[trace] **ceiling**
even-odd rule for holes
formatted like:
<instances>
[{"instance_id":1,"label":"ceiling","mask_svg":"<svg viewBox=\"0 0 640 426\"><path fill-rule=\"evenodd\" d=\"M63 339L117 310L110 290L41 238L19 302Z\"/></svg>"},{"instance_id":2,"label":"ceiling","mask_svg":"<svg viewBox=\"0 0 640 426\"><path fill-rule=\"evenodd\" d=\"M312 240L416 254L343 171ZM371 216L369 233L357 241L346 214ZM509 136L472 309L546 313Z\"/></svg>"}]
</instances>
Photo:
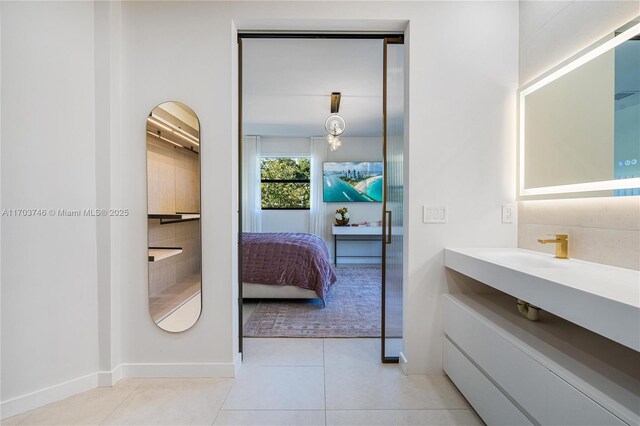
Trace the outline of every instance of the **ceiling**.
<instances>
[{"instance_id":1,"label":"ceiling","mask_svg":"<svg viewBox=\"0 0 640 426\"><path fill-rule=\"evenodd\" d=\"M345 119L347 126L343 137L382 136L383 40L327 39L257 39L245 38L243 42L243 133L247 135L305 137L326 135L323 122L330 114L330 94L335 91L342 93L339 113Z\"/></svg>"}]
</instances>

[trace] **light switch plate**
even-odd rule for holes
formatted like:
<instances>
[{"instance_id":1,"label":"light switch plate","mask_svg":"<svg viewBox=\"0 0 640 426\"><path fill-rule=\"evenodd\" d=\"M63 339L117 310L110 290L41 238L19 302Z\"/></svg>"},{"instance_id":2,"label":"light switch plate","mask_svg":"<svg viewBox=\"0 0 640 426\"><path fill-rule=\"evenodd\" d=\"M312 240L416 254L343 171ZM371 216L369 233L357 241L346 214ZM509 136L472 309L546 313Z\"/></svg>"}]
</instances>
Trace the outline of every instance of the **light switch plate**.
<instances>
[{"instance_id":1,"label":"light switch plate","mask_svg":"<svg viewBox=\"0 0 640 426\"><path fill-rule=\"evenodd\" d=\"M502 223L513 223L516 210L516 208L515 204L504 204L506 205L502 205Z\"/></svg>"},{"instance_id":2,"label":"light switch plate","mask_svg":"<svg viewBox=\"0 0 640 426\"><path fill-rule=\"evenodd\" d=\"M448 209L446 205L423 205L423 223L447 223L448 219Z\"/></svg>"}]
</instances>

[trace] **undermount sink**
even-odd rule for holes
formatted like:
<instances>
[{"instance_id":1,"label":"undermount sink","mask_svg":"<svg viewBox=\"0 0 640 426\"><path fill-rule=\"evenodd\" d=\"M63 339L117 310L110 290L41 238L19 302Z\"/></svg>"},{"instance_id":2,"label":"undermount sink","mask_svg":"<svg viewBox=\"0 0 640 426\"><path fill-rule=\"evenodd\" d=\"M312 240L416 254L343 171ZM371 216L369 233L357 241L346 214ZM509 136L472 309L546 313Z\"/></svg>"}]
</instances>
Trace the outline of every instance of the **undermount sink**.
<instances>
[{"instance_id":1,"label":"undermount sink","mask_svg":"<svg viewBox=\"0 0 640 426\"><path fill-rule=\"evenodd\" d=\"M555 268L570 267L576 265L569 259L557 259L553 257L544 257L540 256L536 253L531 253L523 250L523 252L510 250L501 251L501 248L493 252L488 255L496 260L509 264L525 267L542 268Z\"/></svg>"},{"instance_id":2,"label":"undermount sink","mask_svg":"<svg viewBox=\"0 0 640 426\"><path fill-rule=\"evenodd\" d=\"M621 268L573 259L556 259L552 255L516 248L454 248L445 250L445 266L568 320L640 352L640 271Z\"/></svg>"}]
</instances>

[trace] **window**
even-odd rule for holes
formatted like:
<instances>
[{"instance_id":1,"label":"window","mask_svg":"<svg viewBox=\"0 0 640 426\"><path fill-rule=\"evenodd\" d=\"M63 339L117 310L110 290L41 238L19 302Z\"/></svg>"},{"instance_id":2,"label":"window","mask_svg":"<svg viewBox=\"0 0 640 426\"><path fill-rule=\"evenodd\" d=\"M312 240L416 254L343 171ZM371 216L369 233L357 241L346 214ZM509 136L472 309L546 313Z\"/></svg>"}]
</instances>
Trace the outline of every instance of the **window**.
<instances>
[{"instance_id":1,"label":"window","mask_svg":"<svg viewBox=\"0 0 640 426\"><path fill-rule=\"evenodd\" d=\"M261 209L310 209L310 159L307 157L264 157L260 159L261 181Z\"/></svg>"}]
</instances>

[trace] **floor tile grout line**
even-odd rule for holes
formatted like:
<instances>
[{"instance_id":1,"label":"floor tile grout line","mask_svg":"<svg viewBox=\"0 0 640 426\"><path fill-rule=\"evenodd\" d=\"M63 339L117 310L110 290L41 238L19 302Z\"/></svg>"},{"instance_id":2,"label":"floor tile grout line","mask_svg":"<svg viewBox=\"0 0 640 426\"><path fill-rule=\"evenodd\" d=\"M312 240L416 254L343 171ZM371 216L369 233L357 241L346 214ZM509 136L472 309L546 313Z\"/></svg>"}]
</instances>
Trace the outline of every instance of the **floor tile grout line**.
<instances>
[{"instance_id":1,"label":"floor tile grout line","mask_svg":"<svg viewBox=\"0 0 640 426\"><path fill-rule=\"evenodd\" d=\"M292 408L236 408L232 409L222 409L219 411L232 412L310 412L325 411L321 408L298 408L300 409Z\"/></svg>"},{"instance_id":2,"label":"floor tile grout line","mask_svg":"<svg viewBox=\"0 0 640 426\"><path fill-rule=\"evenodd\" d=\"M326 341L329 339L322 339L322 347L315 346L322 350L322 360L321 365L309 366L299 366L314 368L323 367L323 373L324 407L299 409L299 408L279 408L267 409L263 408L245 409L230 409L222 410L235 384L235 379L227 379L228 388L214 416L211 425L215 424L219 416L221 411L236 412L240 412L244 411L251 412L276 412L280 411L291 412L318 412L323 411L324 425L328 425L328 411L333 413L342 411L347 412L370 411L395 411L399 412L406 411L426 412L430 411L469 412L473 413L477 418L477 413L471 408L467 406L455 408L395 408L391 407L381 408L376 407L374 408L361 407L357 408L342 408L328 409L327 382L326 374L327 362L327 354ZM146 387L154 379L139 379L138 383L133 383L132 388L124 391L120 401L98 424L104 424L113 418L113 414L117 411L132 398L135 393ZM34 414L30 413L18 423L22 425ZM286 366L274 366L282 368ZM448 382L451 383L449 378Z\"/></svg>"},{"instance_id":3,"label":"floor tile grout line","mask_svg":"<svg viewBox=\"0 0 640 426\"><path fill-rule=\"evenodd\" d=\"M275 408L271 409L265 408L236 408L232 409L221 409L218 411L233 412L299 412L336 411L458 411L463 412L467 411L472 412L473 410L469 408L344 408L328 409L324 410L320 408L302 408L298 409L292 408Z\"/></svg>"},{"instance_id":4,"label":"floor tile grout line","mask_svg":"<svg viewBox=\"0 0 640 426\"><path fill-rule=\"evenodd\" d=\"M22 413L15 415L17 416L28 413L28 415L23 419L18 422L17 425L18 426L22 425L27 420L32 416L34 411L42 407L36 407L24 413ZM5 419L3 420L8 420L15 416L8 417L10 418ZM2 420L0 420L0 425L2 422Z\"/></svg>"},{"instance_id":5,"label":"floor tile grout line","mask_svg":"<svg viewBox=\"0 0 640 426\"><path fill-rule=\"evenodd\" d=\"M105 416L97 425L102 425L111 415L116 410L137 390L142 383L142 381L132 389L130 393L126 395L120 403L109 412ZM34 408L30 410L25 413L17 414L20 415L28 413L26 417L16 424L19 426L23 424L33 415L36 410L45 408L49 405L57 404L60 403L66 399L70 398L79 394L76 394L62 400L56 401L52 403L39 407ZM80 394L85 393L95 389L99 389L101 387L97 387L81 393ZM118 384L110 386L108 387L112 388Z\"/></svg>"},{"instance_id":6,"label":"floor tile grout line","mask_svg":"<svg viewBox=\"0 0 640 426\"><path fill-rule=\"evenodd\" d=\"M225 403L235 383L235 377L229 380L231 380L231 385L228 390L218 410L211 423L211 426L213 426L215 423L220 413L223 409Z\"/></svg>"},{"instance_id":7,"label":"floor tile grout line","mask_svg":"<svg viewBox=\"0 0 640 426\"><path fill-rule=\"evenodd\" d=\"M134 392L135 392L139 389L142 384L144 380L145 379L141 379L137 385L130 391L122 401L101 420L98 424L101 425L105 424L106 421L112 416L114 412L122 406L126 401L130 399ZM117 387L117 381L116 384L111 386L112 390L116 385Z\"/></svg>"},{"instance_id":8,"label":"floor tile grout line","mask_svg":"<svg viewBox=\"0 0 640 426\"><path fill-rule=\"evenodd\" d=\"M325 411L462 411L460 412L466 411L473 412L473 410L468 408L340 408L336 409L329 409Z\"/></svg>"},{"instance_id":9,"label":"floor tile grout line","mask_svg":"<svg viewBox=\"0 0 640 426\"><path fill-rule=\"evenodd\" d=\"M322 350L323 378L323 382L324 404L324 420L325 426L327 426L327 397L326 374L326 362L325 351L326 339L322 339Z\"/></svg>"},{"instance_id":10,"label":"floor tile grout line","mask_svg":"<svg viewBox=\"0 0 640 426\"><path fill-rule=\"evenodd\" d=\"M311 365L280 365L276 364L272 365L268 364L260 364L256 363L256 364L251 363L249 364L245 364L245 366L254 367L276 368L323 368L323 365L317 365L319 364Z\"/></svg>"}]
</instances>

